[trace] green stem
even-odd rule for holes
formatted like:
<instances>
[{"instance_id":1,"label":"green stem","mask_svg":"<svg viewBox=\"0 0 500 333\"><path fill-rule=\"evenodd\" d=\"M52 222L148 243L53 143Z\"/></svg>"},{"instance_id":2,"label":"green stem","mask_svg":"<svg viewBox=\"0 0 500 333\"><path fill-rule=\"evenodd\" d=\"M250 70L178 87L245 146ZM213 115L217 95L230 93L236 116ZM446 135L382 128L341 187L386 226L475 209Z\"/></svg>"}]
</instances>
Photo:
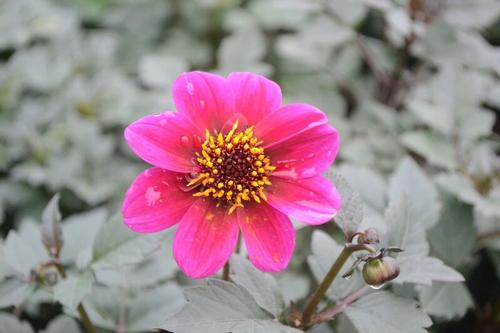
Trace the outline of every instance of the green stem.
<instances>
[{"instance_id":1,"label":"green stem","mask_svg":"<svg viewBox=\"0 0 500 333\"><path fill-rule=\"evenodd\" d=\"M335 278L338 274L340 270L350 256L352 251L345 246L342 251L333 264L323 280L314 293L307 304L303 313L302 318L302 325L307 326L316 310L318 305Z\"/></svg>"},{"instance_id":2,"label":"green stem","mask_svg":"<svg viewBox=\"0 0 500 333\"><path fill-rule=\"evenodd\" d=\"M97 333L97 331L90 318L82 303L81 303L77 305L77 310L79 314L80 318L87 333ZM63 266L59 263L58 262L55 266L57 270L64 280L67 276Z\"/></svg>"}]
</instances>

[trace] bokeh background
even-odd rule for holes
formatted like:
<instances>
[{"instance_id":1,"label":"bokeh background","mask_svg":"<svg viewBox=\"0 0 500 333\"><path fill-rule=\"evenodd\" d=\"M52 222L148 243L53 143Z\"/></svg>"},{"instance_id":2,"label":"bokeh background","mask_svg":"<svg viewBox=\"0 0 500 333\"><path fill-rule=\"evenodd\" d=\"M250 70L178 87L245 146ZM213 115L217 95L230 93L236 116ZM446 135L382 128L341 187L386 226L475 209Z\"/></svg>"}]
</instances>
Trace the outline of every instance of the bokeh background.
<instances>
[{"instance_id":1,"label":"bokeh background","mask_svg":"<svg viewBox=\"0 0 500 333\"><path fill-rule=\"evenodd\" d=\"M308 102L322 109L341 134L342 144L334 171L344 175L364 199L367 220L380 220L387 205L388 180L405 155L413 157L439 192L440 218L426 228L432 254L465 275L467 282L430 300L430 296L443 290L435 285L425 292L411 286L400 292L417 300L434 321L431 332L500 332L500 140L500 0L487 0L0 0L0 236L0 305L4 314L11 314L28 321L35 331L41 330L65 311L44 288L13 284L7 269L7 243L18 244L12 262L29 276L21 260L32 253L43 256L38 234L43 209L55 193L59 193L65 237L63 260L70 270L80 271L91 261L89 251L104 220L118 210L126 188L144 165L125 145L122 135L125 125L144 115L173 109L170 85L183 70L205 70L225 75L232 71L252 71L265 75L281 84L286 102ZM166 240L159 250L149 251L130 266L97 272L90 297L97 309L93 315L102 327L115 332L142 332L161 323L182 304L179 284L189 283L180 275L170 256L170 246ZM310 249L310 231L301 229L295 258L289 270L279 278L290 299L300 301L315 283L305 262ZM78 332L76 324L65 317L46 332ZM322 228L333 235L339 234L333 225ZM16 241L6 239L11 230L16 230ZM332 333L336 323L321 329ZM127 311L126 321L119 315Z\"/></svg>"}]
</instances>

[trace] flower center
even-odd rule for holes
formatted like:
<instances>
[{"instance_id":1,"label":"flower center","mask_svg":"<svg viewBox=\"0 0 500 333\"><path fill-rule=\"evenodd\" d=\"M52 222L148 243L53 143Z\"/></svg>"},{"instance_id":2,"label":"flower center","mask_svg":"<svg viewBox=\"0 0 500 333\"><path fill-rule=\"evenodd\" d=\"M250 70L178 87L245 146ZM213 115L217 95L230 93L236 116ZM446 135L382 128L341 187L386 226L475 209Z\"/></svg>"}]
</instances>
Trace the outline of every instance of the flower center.
<instances>
[{"instance_id":1,"label":"flower center","mask_svg":"<svg viewBox=\"0 0 500 333\"><path fill-rule=\"evenodd\" d=\"M217 133L212 134L206 129L206 138L202 145L201 152L196 152L197 162L200 167L200 171L194 179L189 182L188 186L200 186L200 190L192 195L199 197L211 197L217 199L217 206L224 205L229 208L228 215L239 207L244 207L244 202L254 201L258 203L267 198L263 190L266 185L272 185L267 176L277 168L270 164L270 159L265 154L262 142L253 136L253 126L236 133L238 128L238 121L236 121L231 129L227 134Z\"/></svg>"}]
</instances>

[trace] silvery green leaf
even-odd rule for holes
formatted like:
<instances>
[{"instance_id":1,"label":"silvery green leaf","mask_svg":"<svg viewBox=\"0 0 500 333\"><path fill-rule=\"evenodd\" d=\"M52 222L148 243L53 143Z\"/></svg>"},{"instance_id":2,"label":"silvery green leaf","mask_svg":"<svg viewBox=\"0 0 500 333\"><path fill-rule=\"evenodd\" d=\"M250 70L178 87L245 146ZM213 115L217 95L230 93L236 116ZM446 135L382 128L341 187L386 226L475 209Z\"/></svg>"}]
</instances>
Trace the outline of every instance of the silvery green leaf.
<instances>
[{"instance_id":1,"label":"silvery green leaf","mask_svg":"<svg viewBox=\"0 0 500 333\"><path fill-rule=\"evenodd\" d=\"M414 219L416 219L411 223L422 224L426 229L431 227L437 223L439 218L440 204L437 190L434 184L426 174L417 164L413 159L407 157L401 161L397 168L390 179L389 196L391 200L398 200L405 196L409 204L411 213Z\"/></svg>"},{"instance_id":2,"label":"silvery green leaf","mask_svg":"<svg viewBox=\"0 0 500 333\"><path fill-rule=\"evenodd\" d=\"M418 333L427 332L424 328L429 327L432 323L431 319L423 312L417 308L417 304L410 300L395 296L385 291L380 291L362 297L357 301L346 308L344 312L345 316L347 316L359 333L378 333L382 332L389 333Z\"/></svg>"},{"instance_id":3,"label":"silvery green leaf","mask_svg":"<svg viewBox=\"0 0 500 333\"><path fill-rule=\"evenodd\" d=\"M289 304L291 302L296 302L307 297L311 287L311 282L309 276L305 274L302 274L288 270L279 275L278 279L278 283L283 293L285 300L285 304Z\"/></svg>"},{"instance_id":4,"label":"silvery green leaf","mask_svg":"<svg viewBox=\"0 0 500 333\"><path fill-rule=\"evenodd\" d=\"M456 200L456 199L447 196L444 201L444 208L441 217L440 222L428 231L428 236L433 253L434 253L446 263L453 267L458 267L462 264L468 262L475 246L476 239L476 232L474 228L472 211L471 207Z\"/></svg>"},{"instance_id":5,"label":"silvery green leaf","mask_svg":"<svg viewBox=\"0 0 500 333\"><path fill-rule=\"evenodd\" d=\"M162 325L166 319L181 309L185 302L182 296L182 289L176 284L171 282L166 284L142 291L127 301L126 307L128 308L127 317L127 330L131 332L138 332L149 331Z\"/></svg>"},{"instance_id":6,"label":"silvery green leaf","mask_svg":"<svg viewBox=\"0 0 500 333\"><path fill-rule=\"evenodd\" d=\"M60 316L50 322L45 330L41 331L41 333L80 333L80 330L78 325L75 320L69 317L65 316Z\"/></svg>"},{"instance_id":7,"label":"silvery green leaf","mask_svg":"<svg viewBox=\"0 0 500 333\"><path fill-rule=\"evenodd\" d=\"M79 255L92 247L92 243L103 223L105 222L108 215L106 209L98 208L87 212L71 215L63 220L62 226L64 235L66 240L64 248L61 254L61 259L63 263L71 263L76 262Z\"/></svg>"},{"instance_id":8,"label":"silvery green leaf","mask_svg":"<svg viewBox=\"0 0 500 333\"><path fill-rule=\"evenodd\" d=\"M498 201L500 197L500 190L498 186L492 189L486 196L479 194L470 178L458 173L445 173L437 176L436 179L437 184L446 191L456 196L464 202L474 205L480 212L486 216L491 216L500 217L500 208L498 204Z\"/></svg>"},{"instance_id":9,"label":"silvery green leaf","mask_svg":"<svg viewBox=\"0 0 500 333\"><path fill-rule=\"evenodd\" d=\"M323 280L323 279L342 250L344 248L340 245L323 231L315 230L313 233L311 243L311 250L312 254L308 257L308 264L312 271L314 276L318 282ZM327 295L331 300L338 301L361 287L364 283L361 278L361 274L354 273L349 279L337 278L328 290ZM340 271L339 276L347 272L347 271L355 261L355 255L352 255L346 262L342 270Z\"/></svg>"},{"instance_id":10,"label":"silvery green leaf","mask_svg":"<svg viewBox=\"0 0 500 333\"><path fill-rule=\"evenodd\" d=\"M91 291L92 285L94 278L90 271L86 271L76 275L70 275L64 279L62 279L55 285L54 290L54 299L63 305L69 308L74 310Z\"/></svg>"},{"instance_id":11,"label":"silvery green leaf","mask_svg":"<svg viewBox=\"0 0 500 333\"><path fill-rule=\"evenodd\" d=\"M402 283L406 282L411 283L425 284L429 285L433 280L442 281L463 281L464 279L462 275L453 269L445 265L439 260L428 256L429 250L429 246L426 240L425 227L417 218L416 220L405 195L398 200L392 200L386 212L386 221L388 225L388 234L384 236L387 240L385 245L394 246L404 249L404 251L397 254L397 259L400 264L400 275L393 281L397 283Z\"/></svg>"},{"instance_id":12,"label":"silvery green leaf","mask_svg":"<svg viewBox=\"0 0 500 333\"><path fill-rule=\"evenodd\" d=\"M455 153L449 140L441 134L426 130L416 130L414 131L407 132L400 137L403 145L427 159L428 162L436 166L451 170L456 168Z\"/></svg>"},{"instance_id":13,"label":"silvery green leaf","mask_svg":"<svg viewBox=\"0 0 500 333\"><path fill-rule=\"evenodd\" d=\"M0 282L0 308L3 308L11 306L16 306L24 302L33 292L33 287L26 282L27 281L22 281L15 278L8 278Z\"/></svg>"},{"instance_id":14,"label":"silvery green leaf","mask_svg":"<svg viewBox=\"0 0 500 333\"><path fill-rule=\"evenodd\" d=\"M439 317L448 320L460 318L464 316L468 309L473 308L473 300L465 284L461 283L437 282L433 282L431 286L418 286L419 295L419 299L423 309L427 314Z\"/></svg>"},{"instance_id":15,"label":"silvery green leaf","mask_svg":"<svg viewBox=\"0 0 500 333\"><path fill-rule=\"evenodd\" d=\"M319 9L318 3L301 1L293 0L295 1L273 0L258 0L250 2L249 9L250 11L260 24L266 28L272 29L281 28L288 28L293 29L297 27L302 23L305 22L309 14Z\"/></svg>"},{"instance_id":16,"label":"silvery green leaf","mask_svg":"<svg viewBox=\"0 0 500 333\"><path fill-rule=\"evenodd\" d=\"M43 212L42 217L42 225L41 227L42 241L51 256L58 257L61 249L64 243L63 234L62 229L60 224L61 220L61 214L59 210L59 194L56 194L51 200L48 204Z\"/></svg>"},{"instance_id":17,"label":"silvery green leaf","mask_svg":"<svg viewBox=\"0 0 500 333\"><path fill-rule=\"evenodd\" d=\"M327 3L328 8L341 18L344 22L350 25L356 25L366 15L368 8L365 1L361 0L353 0L349 1L341 0L328 0Z\"/></svg>"},{"instance_id":18,"label":"silvery green leaf","mask_svg":"<svg viewBox=\"0 0 500 333\"><path fill-rule=\"evenodd\" d=\"M21 322L17 317L11 314L5 313L0 313L0 333L34 333L34 332L29 323L25 322Z\"/></svg>"},{"instance_id":19,"label":"silvery green leaf","mask_svg":"<svg viewBox=\"0 0 500 333\"><path fill-rule=\"evenodd\" d=\"M184 59L164 54L151 54L143 57L139 63L139 77L144 84L150 87L160 89L164 89L170 85L177 77L181 73L187 70L188 66Z\"/></svg>"},{"instance_id":20,"label":"silvery green leaf","mask_svg":"<svg viewBox=\"0 0 500 333\"><path fill-rule=\"evenodd\" d=\"M4 246L4 254L6 262L12 271L19 273L28 278L31 270L35 268L39 264L38 255L34 248L30 246L28 239L23 239L15 230L11 230L7 236Z\"/></svg>"},{"instance_id":21,"label":"silvery green leaf","mask_svg":"<svg viewBox=\"0 0 500 333\"><path fill-rule=\"evenodd\" d=\"M357 231L359 225L363 219L363 203L360 194L352 188L345 178L340 175L329 172L327 176L335 185L342 199L342 205L340 210L334 219L334 220L344 232L347 240Z\"/></svg>"},{"instance_id":22,"label":"silvery green leaf","mask_svg":"<svg viewBox=\"0 0 500 333\"><path fill-rule=\"evenodd\" d=\"M481 244L483 244L489 248L492 249L500 250L500 239L495 236L498 231L500 224L500 217L496 216L487 216L483 214L477 207L474 211L474 224L476 228L478 236L477 237L480 241Z\"/></svg>"},{"instance_id":23,"label":"silvery green leaf","mask_svg":"<svg viewBox=\"0 0 500 333\"><path fill-rule=\"evenodd\" d=\"M463 275L454 269L446 265L438 259L433 257L414 257L416 258L401 260L400 263L400 275L393 281L396 283L404 283L404 282L417 284L430 285L432 281L455 282L460 282L464 281Z\"/></svg>"},{"instance_id":24,"label":"silvery green leaf","mask_svg":"<svg viewBox=\"0 0 500 333\"><path fill-rule=\"evenodd\" d=\"M231 35L225 38L222 42L218 50L218 57L220 70L225 74L229 73L236 70L241 71L251 71L263 74L269 74L271 71L271 67L261 61L265 54L266 50L266 42L263 34L257 27L251 26L247 26L237 30Z\"/></svg>"},{"instance_id":25,"label":"silvery green leaf","mask_svg":"<svg viewBox=\"0 0 500 333\"><path fill-rule=\"evenodd\" d=\"M146 235L135 233L126 227L123 221L121 214L116 214L102 225L93 243L93 259L91 265L93 269L108 269L137 263L153 252L159 245L159 238L158 234L154 235Z\"/></svg>"},{"instance_id":26,"label":"silvery green leaf","mask_svg":"<svg viewBox=\"0 0 500 333\"><path fill-rule=\"evenodd\" d=\"M232 272L230 276L235 283L245 288L253 297L259 306L268 311L277 318L284 311L284 299L277 282L271 275L263 273L255 268L249 261L238 255L233 255L230 262L230 267Z\"/></svg>"},{"instance_id":27,"label":"silvery green leaf","mask_svg":"<svg viewBox=\"0 0 500 333\"><path fill-rule=\"evenodd\" d=\"M300 331L284 326L273 320L272 316L262 309L261 309L247 290L240 286L220 280L208 280L202 285L185 289L184 294L188 303L183 309L168 320L161 328L179 333L193 333L198 332L217 333L229 331L234 333L253 332L265 333L270 332L300 332Z\"/></svg>"},{"instance_id":28,"label":"silvery green leaf","mask_svg":"<svg viewBox=\"0 0 500 333\"><path fill-rule=\"evenodd\" d=\"M372 169L365 167L347 163L344 163L335 170L344 177L355 190L359 192L365 204L369 208L382 213L386 205L386 183L382 176Z\"/></svg>"},{"instance_id":29,"label":"silvery green leaf","mask_svg":"<svg viewBox=\"0 0 500 333\"><path fill-rule=\"evenodd\" d=\"M447 7L444 13L445 19L452 24L464 28L482 28L494 22L500 15L500 2L493 0L478 0L474 1L462 0L454 0L452 1L448 1Z\"/></svg>"},{"instance_id":30,"label":"silvery green leaf","mask_svg":"<svg viewBox=\"0 0 500 333\"><path fill-rule=\"evenodd\" d=\"M152 287L163 281L173 278L178 271L178 267L172 255L172 244L173 232L167 231L162 240L158 249L148 257L136 264L119 267L113 269L99 270L96 273L96 279L100 282L109 286L127 286L130 288L137 288Z\"/></svg>"}]
</instances>

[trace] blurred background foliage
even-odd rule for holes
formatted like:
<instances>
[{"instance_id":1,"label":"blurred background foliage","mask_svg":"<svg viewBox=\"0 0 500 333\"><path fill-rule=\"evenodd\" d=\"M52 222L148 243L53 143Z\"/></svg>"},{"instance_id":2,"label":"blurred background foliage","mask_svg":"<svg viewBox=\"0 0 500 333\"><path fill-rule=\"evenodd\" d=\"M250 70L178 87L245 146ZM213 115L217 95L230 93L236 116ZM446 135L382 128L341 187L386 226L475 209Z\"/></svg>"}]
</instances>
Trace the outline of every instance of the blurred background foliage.
<instances>
[{"instance_id":1,"label":"blurred background foliage","mask_svg":"<svg viewBox=\"0 0 500 333\"><path fill-rule=\"evenodd\" d=\"M399 174L407 172L408 188L415 188L417 208L429 215L422 219L432 255L465 275L465 284L438 282L426 287L406 283L390 286L393 293L415 300L434 321L431 332L500 332L500 140L500 0L483 0L0 0L0 233L0 320L0 332L80 332L72 318L80 301L88 302L89 313L99 327L118 332L143 332L159 326L184 303L179 285L191 284L181 276L171 258L170 233L139 237L121 229L119 217L110 218L118 210L126 188L144 166L125 145L122 136L124 126L143 115L174 109L169 87L180 72L194 69L207 70L225 75L232 71L254 71L280 82L286 102L305 101L321 108L341 133L342 145L333 171L343 174L365 203L365 224L387 229L384 213ZM37 265L49 259L39 237L43 209L57 191L60 195L64 241L61 259L70 276L62 283L47 285L51 272ZM315 283L305 259L310 253L311 229L299 229L296 254L289 270L277 277L287 300L301 303ZM318 328L316 332L349 332L344 324L335 322ZM322 229L338 240L339 232L333 224ZM409 154L416 162L401 162ZM56 208L48 205L44 217Z\"/></svg>"}]
</instances>

